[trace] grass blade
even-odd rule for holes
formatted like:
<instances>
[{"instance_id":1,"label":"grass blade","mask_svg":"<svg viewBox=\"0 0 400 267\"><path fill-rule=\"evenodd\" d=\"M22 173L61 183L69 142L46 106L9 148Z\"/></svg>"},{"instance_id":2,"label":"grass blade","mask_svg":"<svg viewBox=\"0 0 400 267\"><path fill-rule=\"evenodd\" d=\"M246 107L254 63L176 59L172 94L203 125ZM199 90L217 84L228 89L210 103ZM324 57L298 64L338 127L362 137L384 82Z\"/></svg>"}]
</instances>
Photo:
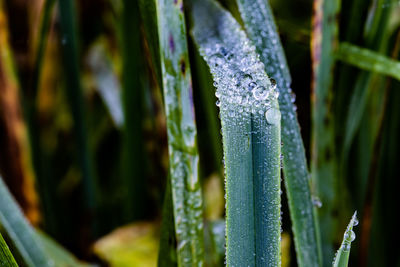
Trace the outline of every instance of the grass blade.
<instances>
[{"instance_id":1,"label":"grass blade","mask_svg":"<svg viewBox=\"0 0 400 267\"><path fill-rule=\"evenodd\" d=\"M337 48L338 36L338 15L340 11L340 0L314 0L314 11L312 37L311 44L313 68L312 95L312 119L313 123L312 132L312 154L311 169L313 185L323 204L322 208L318 210L319 224L321 236L323 259L323 266L330 266L330 260L333 256L333 247L338 221L337 216L332 215L337 209L337 201L336 197L338 188L338 182L336 177L337 167L335 155L335 140L333 106L333 87L334 67L335 63L334 52Z\"/></svg>"},{"instance_id":2,"label":"grass blade","mask_svg":"<svg viewBox=\"0 0 400 267\"><path fill-rule=\"evenodd\" d=\"M341 43L337 52L336 53L336 57L340 60L348 64L353 65L361 69L389 76L394 78L400 81L400 62L392 59L372 50L361 48L357 46L347 43Z\"/></svg>"},{"instance_id":3,"label":"grass blade","mask_svg":"<svg viewBox=\"0 0 400 267\"><path fill-rule=\"evenodd\" d=\"M237 0L240 12L243 19L246 30L250 38L256 46L258 52L268 74L276 80L280 94L279 103L282 114L283 169L285 176L285 185L288 198L297 255L297 259L299 266L318 266L320 260L318 254L319 252L316 226L314 221L313 212L307 167L304 148L301 136L290 85L291 81L290 75L286 60L268 1L264 0Z\"/></svg>"},{"instance_id":4,"label":"grass blade","mask_svg":"<svg viewBox=\"0 0 400 267\"><path fill-rule=\"evenodd\" d=\"M91 265L80 262L75 256L53 240L52 238L48 236L43 232L37 230L35 233L36 237L43 247L44 250L48 257L52 259L54 264L53 266L60 267L72 266L77 267L91 266Z\"/></svg>"},{"instance_id":5,"label":"grass blade","mask_svg":"<svg viewBox=\"0 0 400 267\"><path fill-rule=\"evenodd\" d=\"M0 108L0 128L3 130L0 138L0 146L1 170L14 195L19 202L29 220L34 224L40 222L40 215L38 197L35 188L35 177L32 165L30 150L28 133L26 127L21 106L20 84L19 83L14 63L13 52L9 46L8 25L7 18L5 12L5 5L3 0L0 0Z\"/></svg>"},{"instance_id":6,"label":"grass blade","mask_svg":"<svg viewBox=\"0 0 400 267\"><path fill-rule=\"evenodd\" d=\"M175 2L168 0L157 0L156 5L156 14L160 47L160 56L162 73L164 100L167 122L168 144L172 195L177 246L178 266L201 266L204 262L203 219L201 191L198 170L199 159L196 142L197 137L192 96L191 78L182 1Z\"/></svg>"},{"instance_id":7,"label":"grass blade","mask_svg":"<svg viewBox=\"0 0 400 267\"><path fill-rule=\"evenodd\" d=\"M0 266L7 267L16 267L18 266L13 256L3 238L1 234L0 235Z\"/></svg>"},{"instance_id":8,"label":"grass blade","mask_svg":"<svg viewBox=\"0 0 400 267\"><path fill-rule=\"evenodd\" d=\"M216 95L219 99L220 114L222 127L226 179L226 258L228 266L280 266L280 114L275 87L264 72L264 65L260 62L255 50L238 24L231 15L214 2L208 1L194 1L193 12L194 25L193 34L202 54L210 68L217 88Z\"/></svg>"},{"instance_id":9,"label":"grass blade","mask_svg":"<svg viewBox=\"0 0 400 267\"><path fill-rule=\"evenodd\" d=\"M100 39L92 46L88 55L87 62L93 77L97 90L103 101L110 115L114 124L118 128L122 128L124 121L124 116L121 103L121 86L117 76L114 71L115 68L109 54L107 45L103 39Z\"/></svg>"},{"instance_id":10,"label":"grass blade","mask_svg":"<svg viewBox=\"0 0 400 267\"><path fill-rule=\"evenodd\" d=\"M80 78L78 44L78 39L76 23L76 18L75 1L71 0L58 1L60 18L60 25L61 27L64 68L66 80L66 91L69 103L71 107L72 115L74 122L75 137L77 141L78 155L79 162L82 173L84 197L84 207L88 213L89 219L94 213L96 202L96 188L92 166L92 159L90 153L88 142L84 106L83 95Z\"/></svg>"},{"instance_id":11,"label":"grass blade","mask_svg":"<svg viewBox=\"0 0 400 267\"><path fill-rule=\"evenodd\" d=\"M5 231L5 232L17 250L26 265L31 267L40 266L50 266L52 262L50 262L41 245L36 238L33 229L23 215L19 207L8 190L1 177L0 178L0 225Z\"/></svg>"},{"instance_id":12,"label":"grass blade","mask_svg":"<svg viewBox=\"0 0 400 267\"><path fill-rule=\"evenodd\" d=\"M333 267L347 267L348 265L349 258L351 246L351 242L355 240L355 235L353 231L353 227L357 225L358 221L356 216L357 212L355 212L351 219L349 224L344 234L343 240L341 245L336 255L333 263Z\"/></svg>"},{"instance_id":13,"label":"grass blade","mask_svg":"<svg viewBox=\"0 0 400 267\"><path fill-rule=\"evenodd\" d=\"M122 170L123 176L123 182L127 189L126 194L127 203L125 210L125 220L140 219L144 219L146 210L143 205L135 205L135 203L144 203L146 198L145 191L144 167L145 165L144 158L143 135L142 131L143 127L142 123L143 113L143 90L140 78L142 73L141 68L142 60L141 51L139 9L137 1L128 0L124 0L121 12L120 33L121 37L122 75L122 99L124 118L124 141Z\"/></svg>"}]
</instances>

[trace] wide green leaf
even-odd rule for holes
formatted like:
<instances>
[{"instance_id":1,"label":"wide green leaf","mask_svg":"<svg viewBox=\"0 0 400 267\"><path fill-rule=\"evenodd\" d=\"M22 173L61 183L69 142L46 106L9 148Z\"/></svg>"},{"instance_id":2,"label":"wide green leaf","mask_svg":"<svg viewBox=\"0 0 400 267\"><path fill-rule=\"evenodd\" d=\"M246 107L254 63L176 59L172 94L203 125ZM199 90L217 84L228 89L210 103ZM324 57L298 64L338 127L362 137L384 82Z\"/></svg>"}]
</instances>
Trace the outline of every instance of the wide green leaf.
<instances>
[{"instance_id":1,"label":"wide green leaf","mask_svg":"<svg viewBox=\"0 0 400 267\"><path fill-rule=\"evenodd\" d=\"M268 75L275 79L277 84L280 95L278 99L282 116L283 168L285 176L285 180L286 191L288 198L297 255L297 259L299 266L318 266L319 262L317 232L313 214L313 207L309 184L309 178L304 148L302 140L295 107L293 94L290 87L291 81L290 75L283 48L280 42L279 37L271 9L267 0L237 0L240 12L248 35L255 45Z\"/></svg>"},{"instance_id":2,"label":"wide green leaf","mask_svg":"<svg viewBox=\"0 0 400 267\"><path fill-rule=\"evenodd\" d=\"M214 2L210 1L194 1L192 11L194 24L193 35L202 55L209 66L214 80L222 127L226 182L226 260L228 266L280 266L280 146L280 122L281 116L277 99L278 93L275 89L276 85L267 76L254 47L231 15Z\"/></svg>"}]
</instances>

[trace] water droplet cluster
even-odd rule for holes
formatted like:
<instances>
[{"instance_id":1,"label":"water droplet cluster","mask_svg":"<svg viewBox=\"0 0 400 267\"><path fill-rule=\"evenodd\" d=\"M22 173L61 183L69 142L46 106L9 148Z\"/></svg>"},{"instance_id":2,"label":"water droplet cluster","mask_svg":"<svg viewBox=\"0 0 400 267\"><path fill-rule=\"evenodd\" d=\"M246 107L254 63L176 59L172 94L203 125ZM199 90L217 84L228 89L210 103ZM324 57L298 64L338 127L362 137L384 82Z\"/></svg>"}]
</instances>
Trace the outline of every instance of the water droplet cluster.
<instances>
[{"instance_id":1,"label":"water droplet cluster","mask_svg":"<svg viewBox=\"0 0 400 267\"><path fill-rule=\"evenodd\" d=\"M216 90L215 94L218 99L216 104L220 109L222 113L226 113L228 117L245 116L252 114L264 114L269 124L275 124L280 123L280 113L277 107L277 99L279 95L275 81L266 75L264 65L260 60L254 46L248 40L243 31L231 25L221 25L219 34L226 35L224 39L211 30L208 34L197 34L200 45L200 51L210 68L213 75ZM223 30L225 26L229 28Z\"/></svg>"}]
</instances>

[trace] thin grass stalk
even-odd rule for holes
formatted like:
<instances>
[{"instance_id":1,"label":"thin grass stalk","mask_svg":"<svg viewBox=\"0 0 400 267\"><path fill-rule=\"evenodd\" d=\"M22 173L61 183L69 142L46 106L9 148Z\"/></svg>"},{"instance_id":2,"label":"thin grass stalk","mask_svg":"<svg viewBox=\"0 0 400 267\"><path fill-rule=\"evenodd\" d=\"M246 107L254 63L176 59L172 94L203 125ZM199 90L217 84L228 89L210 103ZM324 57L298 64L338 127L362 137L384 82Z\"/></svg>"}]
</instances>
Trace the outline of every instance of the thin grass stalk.
<instances>
[{"instance_id":1,"label":"thin grass stalk","mask_svg":"<svg viewBox=\"0 0 400 267\"><path fill-rule=\"evenodd\" d=\"M12 254L2 236L0 232L0 266L5 267L18 267L18 266Z\"/></svg>"},{"instance_id":2,"label":"thin grass stalk","mask_svg":"<svg viewBox=\"0 0 400 267\"><path fill-rule=\"evenodd\" d=\"M20 84L17 75L13 57L13 53L9 44L8 27L7 17L6 17L3 0L0 0L0 124L3 131L0 139L1 161L1 169L13 193L18 200L30 221L35 224L40 221L40 215L38 199L35 187L35 175L33 169L30 152L29 140L21 105Z\"/></svg>"},{"instance_id":3,"label":"thin grass stalk","mask_svg":"<svg viewBox=\"0 0 400 267\"><path fill-rule=\"evenodd\" d=\"M349 224L344 234L343 240L341 245L339 249L336 254L333 264L333 267L347 267L349 259L351 246L351 242L354 241L355 237L355 233L353 231L353 227L357 225L358 221L356 215L357 213L355 212L351 219Z\"/></svg>"},{"instance_id":4,"label":"thin grass stalk","mask_svg":"<svg viewBox=\"0 0 400 267\"><path fill-rule=\"evenodd\" d=\"M120 32L122 59L122 99L124 118L124 142L122 168L123 182L123 186L126 190L125 195L126 200L124 214L126 220L132 220L143 219L146 213L145 206L138 204L146 201L144 171L144 153L142 129L143 107L143 91L142 84L140 80L142 59L141 53L139 9L138 2L130 0L124 0L121 16L120 28Z\"/></svg>"},{"instance_id":5,"label":"thin grass stalk","mask_svg":"<svg viewBox=\"0 0 400 267\"><path fill-rule=\"evenodd\" d=\"M38 32L38 36L33 62L33 71L32 78L30 86L28 93L30 98L33 102L35 101L39 85L41 74L44 56L48 39L50 29L51 25L51 20L56 0L45 0L43 6L43 10L41 14L40 23L40 27Z\"/></svg>"},{"instance_id":6,"label":"thin grass stalk","mask_svg":"<svg viewBox=\"0 0 400 267\"><path fill-rule=\"evenodd\" d=\"M295 107L294 102L293 94L290 87L291 81L289 70L271 9L267 0L237 0L238 6L248 35L255 45L268 75L276 80L280 94L278 99L282 116L283 168L285 179L286 193L287 193L297 256L297 261L300 266L318 266L320 262L318 233L313 212L313 207L311 194L309 184L309 177L306 160L304 146L302 140Z\"/></svg>"},{"instance_id":7,"label":"thin grass stalk","mask_svg":"<svg viewBox=\"0 0 400 267\"><path fill-rule=\"evenodd\" d=\"M174 219L177 243L178 266L203 266L204 260L203 221L202 200L198 169L199 160L197 148L197 138L191 81L191 76L186 36L186 32L182 1L158 0L156 4L156 15L158 31L165 109L167 120L168 143L172 198L174 213Z\"/></svg>"},{"instance_id":8,"label":"thin grass stalk","mask_svg":"<svg viewBox=\"0 0 400 267\"><path fill-rule=\"evenodd\" d=\"M336 177L337 169L335 155L335 139L333 109L332 103L333 99L333 78L335 61L334 52L337 48L338 42L338 17L340 10L340 0L315 0L311 46L313 75L312 86L312 133L311 172L314 189L317 193L322 203L322 208L318 210L319 222L321 236L323 259L323 266L330 266L333 255L333 244L336 237L338 219L333 215L337 209L337 195L338 185Z\"/></svg>"},{"instance_id":9,"label":"thin grass stalk","mask_svg":"<svg viewBox=\"0 0 400 267\"><path fill-rule=\"evenodd\" d=\"M357 67L364 70L377 73L391 77L400 80L400 62L392 59L381 54L368 49L363 48L347 43L341 43L337 52L336 53L336 58L346 63Z\"/></svg>"},{"instance_id":10,"label":"thin grass stalk","mask_svg":"<svg viewBox=\"0 0 400 267\"><path fill-rule=\"evenodd\" d=\"M88 143L88 135L86 127L86 114L84 110L84 103L83 94L80 77L78 42L77 25L77 20L74 0L63 0L58 2L59 8L61 32L61 40L65 75L66 81L66 91L74 122L74 131L77 142L77 155L82 173L84 200L83 206L86 211L89 219L95 214L96 197L96 184L94 178L92 159Z\"/></svg>"},{"instance_id":11,"label":"thin grass stalk","mask_svg":"<svg viewBox=\"0 0 400 267\"><path fill-rule=\"evenodd\" d=\"M43 5L43 9L40 20L40 28L38 32L37 43L34 55L33 56L33 71L30 83L30 87L24 92L24 96L25 118L26 116L30 140L31 154L33 166L35 171L38 190L40 193L40 199L44 220L44 224L47 229L53 228L52 223L54 220L54 212L53 201L50 196L51 188L49 188L49 184L46 180L47 176L44 175L43 166L42 153L40 141L40 128L38 124L37 109L37 95L39 88L40 80L43 64L44 57L50 29L52 16L54 10L55 0L46 0Z\"/></svg>"},{"instance_id":12,"label":"thin grass stalk","mask_svg":"<svg viewBox=\"0 0 400 267\"><path fill-rule=\"evenodd\" d=\"M226 260L228 266L280 266L280 118L280 114L275 87L264 72L264 65L260 62L255 50L238 24L230 14L213 1L194 1L192 10L194 23L193 34L202 55L211 69L216 87L222 128L226 182Z\"/></svg>"},{"instance_id":13,"label":"thin grass stalk","mask_svg":"<svg viewBox=\"0 0 400 267\"><path fill-rule=\"evenodd\" d=\"M42 266L44 267L53 265L52 264L47 255L46 255L40 242L37 240L33 229L22 213L21 209L19 207L3 181L2 177L0 177L0 226L11 241L16 249L20 257L24 262L25 265L31 267Z\"/></svg>"}]
</instances>

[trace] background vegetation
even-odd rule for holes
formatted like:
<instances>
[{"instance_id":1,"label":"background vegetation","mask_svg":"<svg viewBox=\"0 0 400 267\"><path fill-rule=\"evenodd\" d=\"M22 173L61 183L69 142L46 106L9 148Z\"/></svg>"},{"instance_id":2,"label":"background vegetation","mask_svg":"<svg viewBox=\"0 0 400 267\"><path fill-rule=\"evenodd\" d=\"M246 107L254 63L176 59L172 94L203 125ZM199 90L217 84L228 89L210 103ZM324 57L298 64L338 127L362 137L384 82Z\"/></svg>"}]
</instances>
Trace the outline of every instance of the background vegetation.
<instances>
[{"instance_id":1,"label":"background vegetation","mask_svg":"<svg viewBox=\"0 0 400 267\"><path fill-rule=\"evenodd\" d=\"M85 262L116 266L156 266L175 266L182 252L191 258L205 256L205 266L221 266L224 262L224 186L222 146L215 91L209 70L199 53L191 34L191 15L186 1L174 1L174 5L182 5L179 22L170 23L175 12L160 4L168 1L99 0L0 0L0 171L4 184L0 179L0 256L11 257L6 244L20 265L45 266L55 262L60 266L76 266ZM297 0L270 0L290 71L298 118L311 174L311 190L318 215L325 267L331 265L335 250L341 246L344 231L353 213L357 209L360 224L354 228L357 238L353 243L350 258L350 266L400 266L397 241L400 237L396 227L399 223L396 215L400 172L397 166L400 130L400 64L399 59L400 37L400 3L396 0L353 0L349 1ZM289 209L285 191L282 195L282 266L297 266ZM194 102L194 109L189 101L180 103L174 100L178 93L165 91L169 71L176 71L176 78L188 88L193 87L193 95L185 95ZM199 241L176 254L175 231L179 237L180 230ZM167 53L159 53L170 40L170 36L189 40L171 44L178 51L182 51L182 58L169 58ZM221 4L243 25L247 19L242 19L236 1L220 0ZM188 193L172 180L181 175L191 178L192 191ZM185 117L185 124L175 125L179 131L172 132L169 122L184 114L190 114L194 110L195 120ZM34 229L27 224L5 189L11 192ZM176 193L185 208L189 203L198 210L177 210ZM184 169L196 160L200 160L198 172ZM178 224L173 212L191 220ZM189 231L204 222L204 233ZM169 104L181 110L182 114L174 113ZM175 225L182 225L183 229L175 229Z\"/></svg>"}]
</instances>

